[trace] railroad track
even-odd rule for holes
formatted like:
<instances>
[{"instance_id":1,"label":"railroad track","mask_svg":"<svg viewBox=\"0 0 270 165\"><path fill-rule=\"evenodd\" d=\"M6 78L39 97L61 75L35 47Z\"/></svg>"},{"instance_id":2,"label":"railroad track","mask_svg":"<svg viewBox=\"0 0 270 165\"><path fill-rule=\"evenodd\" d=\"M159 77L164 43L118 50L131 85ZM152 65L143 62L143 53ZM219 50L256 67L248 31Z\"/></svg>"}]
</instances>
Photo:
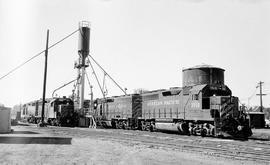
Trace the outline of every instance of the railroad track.
<instances>
[{"instance_id":1,"label":"railroad track","mask_svg":"<svg viewBox=\"0 0 270 165\"><path fill-rule=\"evenodd\" d=\"M246 141L222 140L212 140L213 138L204 138L192 136L182 136L170 134L154 133L150 134L146 132L140 131L129 132L122 130L104 130L97 131L89 129L73 128L56 127L51 130L58 130L53 133L56 135L61 135L79 137L96 138L101 140L112 141L132 145L142 145L147 146L151 148L162 148L179 150L183 151L198 152L204 154L217 156L227 158L242 160L247 160L259 162L264 163L270 163L270 143L263 143L259 144L254 141ZM50 134L50 129L39 129L39 131L44 131Z\"/></svg>"},{"instance_id":2,"label":"railroad track","mask_svg":"<svg viewBox=\"0 0 270 165\"><path fill-rule=\"evenodd\" d=\"M267 154L263 153L256 153L248 151L243 150L239 150L235 151L228 147L224 148L219 148L206 145L196 144L187 144L185 140L183 143L172 143L169 141L164 142L160 141L155 141L144 139L140 139L121 137L109 136L103 137L105 136L100 136L99 139L103 140L107 140L111 141L128 143L137 144L147 145L152 147L155 148L159 148L178 149L184 151L190 151L203 153L205 154L218 156L242 160L246 160L259 161L263 163L270 163L270 153L268 152Z\"/></svg>"}]
</instances>

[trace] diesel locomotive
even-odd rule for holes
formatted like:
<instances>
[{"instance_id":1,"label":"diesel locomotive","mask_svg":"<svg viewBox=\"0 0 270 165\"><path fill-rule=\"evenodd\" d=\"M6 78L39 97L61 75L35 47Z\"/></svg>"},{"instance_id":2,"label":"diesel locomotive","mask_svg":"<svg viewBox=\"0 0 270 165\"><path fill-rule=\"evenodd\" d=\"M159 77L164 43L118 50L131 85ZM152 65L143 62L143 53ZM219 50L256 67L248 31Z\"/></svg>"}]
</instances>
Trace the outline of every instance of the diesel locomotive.
<instances>
[{"instance_id":1,"label":"diesel locomotive","mask_svg":"<svg viewBox=\"0 0 270 165\"><path fill-rule=\"evenodd\" d=\"M44 113L44 121L50 125L65 126L75 126L74 123L76 123L76 114L74 111L74 105L73 101L69 98L68 98L62 97L64 98L49 98L45 100ZM41 118L42 104L42 100L36 100L31 102L24 104L22 109L21 110L21 118L26 120L31 123L35 123L36 124L40 122Z\"/></svg>"},{"instance_id":2,"label":"diesel locomotive","mask_svg":"<svg viewBox=\"0 0 270 165\"><path fill-rule=\"evenodd\" d=\"M182 70L183 78L182 87L177 87L152 91L144 92L140 94L134 94L96 99L94 103L95 116L99 124L105 127L136 129L154 131L154 130L167 131L173 131L181 134L206 136L247 137L252 135L245 113L239 110L238 102L238 98L232 95L231 91L224 83L224 69L208 65L202 65Z\"/></svg>"}]
</instances>

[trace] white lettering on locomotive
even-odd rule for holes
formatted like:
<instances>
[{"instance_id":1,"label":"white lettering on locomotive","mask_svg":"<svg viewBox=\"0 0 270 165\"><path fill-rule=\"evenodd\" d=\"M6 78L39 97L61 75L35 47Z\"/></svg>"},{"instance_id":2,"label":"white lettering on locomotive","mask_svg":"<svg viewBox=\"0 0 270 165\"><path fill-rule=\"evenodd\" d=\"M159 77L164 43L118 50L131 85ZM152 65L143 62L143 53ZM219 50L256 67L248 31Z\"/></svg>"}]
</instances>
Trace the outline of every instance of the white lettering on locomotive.
<instances>
[{"instance_id":1,"label":"white lettering on locomotive","mask_svg":"<svg viewBox=\"0 0 270 165\"><path fill-rule=\"evenodd\" d=\"M191 108L200 108L200 105L198 101L195 102L195 101L191 103Z\"/></svg>"},{"instance_id":2,"label":"white lettering on locomotive","mask_svg":"<svg viewBox=\"0 0 270 165\"><path fill-rule=\"evenodd\" d=\"M152 106L167 105L171 105L180 104L180 101L178 100L166 100L162 101L151 101L147 103L147 106Z\"/></svg>"}]
</instances>

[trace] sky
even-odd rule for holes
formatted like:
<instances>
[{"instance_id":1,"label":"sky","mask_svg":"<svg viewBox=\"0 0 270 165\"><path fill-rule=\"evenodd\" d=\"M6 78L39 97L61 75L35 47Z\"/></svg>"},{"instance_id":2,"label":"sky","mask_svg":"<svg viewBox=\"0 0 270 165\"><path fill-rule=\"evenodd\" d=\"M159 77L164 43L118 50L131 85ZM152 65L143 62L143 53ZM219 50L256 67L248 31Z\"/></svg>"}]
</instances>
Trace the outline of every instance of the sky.
<instances>
[{"instance_id":1,"label":"sky","mask_svg":"<svg viewBox=\"0 0 270 165\"><path fill-rule=\"evenodd\" d=\"M238 96L241 103L251 106L259 105L259 88L256 88L259 81L263 81L263 92L269 94L263 98L263 105L270 107L270 2L266 0L138 0L58 0L51 1L40 0L0 0L0 77L4 75L23 62L45 49L47 28L50 32L49 46L76 30L80 21L89 21L91 25L90 53L109 74L119 83L122 88L127 88L127 93L133 93L134 89L142 88L148 90L165 89L182 86L182 69L202 64L214 65L225 69L225 83L232 91L233 95ZM16 104L25 103L42 97L44 65L44 55L42 54L8 76L0 80L0 103L10 107ZM76 78L78 72L74 68L74 61L78 59L78 35L77 33L49 50L48 61L47 89L46 97L51 97L54 90L64 84ZM107 78L105 80L108 91L108 96L123 95L122 91ZM101 93L95 80L90 66L87 70L95 97L101 97ZM69 96L74 85L70 85L56 92L60 96ZM103 81L103 75L97 66L93 66L101 82ZM89 98L90 92L88 82L86 82L85 97Z\"/></svg>"}]
</instances>

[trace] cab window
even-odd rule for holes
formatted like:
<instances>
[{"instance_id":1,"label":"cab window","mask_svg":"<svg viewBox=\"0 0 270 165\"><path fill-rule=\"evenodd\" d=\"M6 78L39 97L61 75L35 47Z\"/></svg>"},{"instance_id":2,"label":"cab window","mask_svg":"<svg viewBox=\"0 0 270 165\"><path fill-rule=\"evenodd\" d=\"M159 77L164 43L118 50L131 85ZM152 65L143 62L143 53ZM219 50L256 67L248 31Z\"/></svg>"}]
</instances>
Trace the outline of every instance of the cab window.
<instances>
[{"instance_id":1,"label":"cab window","mask_svg":"<svg viewBox=\"0 0 270 165\"><path fill-rule=\"evenodd\" d=\"M202 98L202 109L210 109L210 98L206 97L207 98Z\"/></svg>"}]
</instances>

